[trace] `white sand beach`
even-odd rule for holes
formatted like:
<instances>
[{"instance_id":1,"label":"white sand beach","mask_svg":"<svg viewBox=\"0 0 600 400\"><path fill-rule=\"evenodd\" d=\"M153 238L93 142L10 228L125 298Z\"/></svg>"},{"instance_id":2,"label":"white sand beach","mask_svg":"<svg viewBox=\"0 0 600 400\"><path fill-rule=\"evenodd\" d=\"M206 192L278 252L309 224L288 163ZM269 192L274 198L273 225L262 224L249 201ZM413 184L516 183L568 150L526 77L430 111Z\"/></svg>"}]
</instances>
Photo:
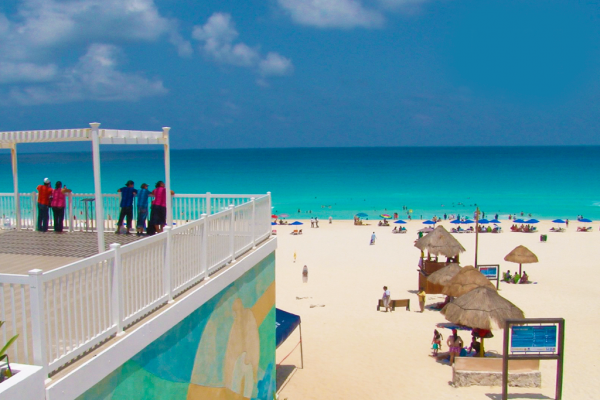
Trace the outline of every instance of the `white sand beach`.
<instances>
[{"instance_id":1,"label":"white sand beach","mask_svg":"<svg viewBox=\"0 0 600 400\"><path fill-rule=\"evenodd\" d=\"M303 221L303 235L289 235L294 226L274 226L280 239L277 254L277 308L301 315L304 350L304 368L292 372L279 394L279 398L293 400L328 399L500 399L501 387L479 387L455 388L449 384L452 378L452 368L430 357L432 335L437 323L447 321L439 312L427 310L420 314L416 293L418 281L417 265L420 252L414 247L417 231L425 226L419 221L408 222L408 234L391 234L392 227L379 227L374 220L371 226L354 226L352 221L320 221L320 228L310 229L310 221ZM508 221L502 223L504 234L479 234L479 264L500 264L501 271L518 269L518 265L503 261L504 256L520 244L526 246L538 256L539 263L522 266L535 284L525 285L500 284L500 294L522 309L529 318L562 317L566 319L566 340L563 391L563 399L600 399L599 355L595 345L596 334L600 331L599 309L600 305L600 233L595 223L593 233L576 232L577 223L572 222L565 233L550 233L551 222L543 221L537 225L539 233L512 233ZM541 363L542 388L509 388L510 398L554 399L556 361L545 361ZM411 312L400 309L390 313L375 311L384 285L389 287L392 299L411 298ZM467 251L461 255L461 266L474 264L475 234L457 234L457 238ZM293 349L299 338L297 331L276 351L278 364ZM496 331L494 338L485 341L486 351L502 352L502 331ZM300 366L300 352L297 350L282 363L283 370L289 370L291 365ZM301 273L304 264L309 268L308 282L303 284ZM428 295L427 304L443 300L443 295ZM372 231L377 234L375 246L368 245ZM470 332L460 331L466 343L470 342ZM548 234L548 242L540 243L540 233ZM449 329L442 329L445 339L450 333ZM452 225L444 221L443 226L450 230ZM298 257L294 264L294 251Z\"/></svg>"}]
</instances>

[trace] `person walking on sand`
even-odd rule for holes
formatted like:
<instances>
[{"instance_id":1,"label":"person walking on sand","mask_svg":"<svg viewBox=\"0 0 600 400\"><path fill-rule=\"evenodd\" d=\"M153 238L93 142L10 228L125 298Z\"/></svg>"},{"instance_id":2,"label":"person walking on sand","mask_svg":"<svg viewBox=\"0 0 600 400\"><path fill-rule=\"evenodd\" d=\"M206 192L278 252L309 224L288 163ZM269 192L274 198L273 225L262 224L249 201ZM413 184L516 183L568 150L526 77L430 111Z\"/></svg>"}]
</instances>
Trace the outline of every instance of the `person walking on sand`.
<instances>
[{"instance_id":1,"label":"person walking on sand","mask_svg":"<svg viewBox=\"0 0 600 400\"><path fill-rule=\"evenodd\" d=\"M435 328L432 342L433 356L437 356L439 351L440 350L442 345L441 342L443 338L442 334L436 329Z\"/></svg>"},{"instance_id":2,"label":"person walking on sand","mask_svg":"<svg viewBox=\"0 0 600 400\"><path fill-rule=\"evenodd\" d=\"M41 232L47 232L48 228L49 212L49 208L51 205L52 192L53 192L49 178L45 178L42 185L37 185L38 197L37 205L38 207L37 230Z\"/></svg>"},{"instance_id":3,"label":"person walking on sand","mask_svg":"<svg viewBox=\"0 0 600 400\"><path fill-rule=\"evenodd\" d=\"M452 329L452 335L447 338L447 344L449 348L450 358L450 365L453 365L455 356L459 356L460 352L463 347L463 342L461 337L457 335L457 329Z\"/></svg>"},{"instance_id":4,"label":"person walking on sand","mask_svg":"<svg viewBox=\"0 0 600 400\"><path fill-rule=\"evenodd\" d=\"M330 216L329 219L329 224L332 224L332 216Z\"/></svg>"},{"instance_id":5,"label":"person walking on sand","mask_svg":"<svg viewBox=\"0 0 600 400\"><path fill-rule=\"evenodd\" d=\"M318 217L315 217L315 228L319 228L318 221Z\"/></svg>"},{"instance_id":6,"label":"person walking on sand","mask_svg":"<svg viewBox=\"0 0 600 400\"><path fill-rule=\"evenodd\" d=\"M419 304L420 308L420 312L423 313L424 311L426 300L426 293L423 287L421 287L419 293L418 291Z\"/></svg>"},{"instance_id":7,"label":"person walking on sand","mask_svg":"<svg viewBox=\"0 0 600 400\"><path fill-rule=\"evenodd\" d=\"M374 231L371 236L371 238L370 245L374 245L375 244L376 236Z\"/></svg>"},{"instance_id":8,"label":"person walking on sand","mask_svg":"<svg viewBox=\"0 0 600 400\"><path fill-rule=\"evenodd\" d=\"M311 217L311 221L310 219L311 224L311 228L314 228L315 222L314 217Z\"/></svg>"},{"instance_id":9,"label":"person walking on sand","mask_svg":"<svg viewBox=\"0 0 600 400\"><path fill-rule=\"evenodd\" d=\"M131 180L129 180L124 187L121 188L116 192L121 193L121 199L120 206L121 208L119 218L117 224L116 234L121 234L120 229L123 223L126 218L126 234L129 234L132 227L133 211L133 205L134 199L137 195L137 191L134 187L134 182Z\"/></svg>"},{"instance_id":10,"label":"person walking on sand","mask_svg":"<svg viewBox=\"0 0 600 400\"><path fill-rule=\"evenodd\" d=\"M296 252L294 252L293 257L293 261L295 264L297 256Z\"/></svg>"},{"instance_id":11,"label":"person walking on sand","mask_svg":"<svg viewBox=\"0 0 600 400\"><path fill-rule=\"evenodd\" d=\"M303 283L307 283L308 277L308 270L307 265L304 265L303 269L302 270L302 279Z\"/></svg>"},{"instance_id":12,"label":"person walking on sand","mask_svg":"<svg viewBox=\"0 0 600 400\"><path fill-rule=\"evenodd\" d=\"M72 191L63 186L61 181L56 181L55 188L52 192L51 206L53 211L54 229L55 232L63 232L64 218L66 203L65 194L69 193Z\"/></svg>"},{"instance_id":13,"label":"person walking on sand","mask_svg":"<svg viewBox=\"0 0 600 400\"><path fill-rule=\"evenodd\" d=\"M384 290L382 298L383 302L383 306L385 307L385 312L391 311L390 302L390 298L391 296L390 291L389 291L387 286L384 286L383 289Z\"/></svg>"}]
</instances>

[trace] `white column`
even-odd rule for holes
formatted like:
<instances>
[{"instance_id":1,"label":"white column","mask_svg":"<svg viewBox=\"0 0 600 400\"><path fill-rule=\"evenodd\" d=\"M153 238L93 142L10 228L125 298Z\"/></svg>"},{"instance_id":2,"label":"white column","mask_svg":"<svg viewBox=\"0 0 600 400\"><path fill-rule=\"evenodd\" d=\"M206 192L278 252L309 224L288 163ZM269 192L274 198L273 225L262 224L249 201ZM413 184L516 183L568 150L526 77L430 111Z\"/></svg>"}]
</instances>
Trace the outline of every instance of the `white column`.
<instances>
[{"instance_id":1,"label":"white column","mask_svg":"<svg viewBox=\"0 0 600 400\"><path fill-rule=\"evenodd\" d=\"M17 154L17 145L15 142L11 147L11 154L13 177L14 194L15 208L15 220L16 230L21 230L21 222L20 203L19 194L18 177Z\"/></svg>"},{"instance_id":2,"label":"white column","mask_svg":"<svg viewBox=\"0 0 600 400\"><path fill-rule=\"evenodd\" d=\"M46 331L44 303L44 296L43 271L39 269L35 269L28 272L30 283L29 282L30 292L30 306L32 330L34 365L42 366L44 373L44 377L48 378L47 346L46 337Z\"/></svg>"},{"instance_id":3,"label":"white column","mask_svg":"<svg viewBox=\"0 0 600 400\"><path fill-rule=\"evenodd\" d=\"M99 253L105 252L104 229L104 213L103 200L101 188L101 175L100 158L99 135L99 129L100 123L90 123L91 129L93 158L94 180L95 188L96 218L97 240Z\"/></svg>"},{"instance_id":4,"label":"white column","mask_svg":"<svg viewBox=\"0 0 600 400\"><path fill-rule=\"evenodd\" d=\"M110 251L114 252L113 258L111 282L111 302L112 322L116 327L116 335L120 336L124 334L123 327L123 304L122 295L123 291L122 286L122 274L121 251L121 245L117 243L110 244Z\"/></svg>"},{"instance_id":5,"label":"white column","mask_svg":"<svg viewBox=\"0 0 600 400\"><path fill-rule=\"evenodd\" d=\"M205 280L209 279L208 256L207 251L208 245L209 225L207 217L207 214L203 213L201 216L203 223L203 232L201 246L201 268L204 272L204 278Z\"/></svg>"},{"instance_id":6,"label":"white column","mask_svg":"<svg viewBox=\"0 0 600 400\"><path fill-rule=\"evenodd\" d=\"M234 237L235 233L234 231L235 207L232 205L229 206L230 212L230 246L231 258L230 262L232 263L235 262L235 252Z\"/></svg>"},{"instance_id":7,"label":"white column","mask_svg":"<svg viewBox=\"0 0 600 400\"><path fill-rule=\"evenodd\" d=\"M165 176L166 200L166 207L167 213L166 218L167 226L172 227L173 225L172 199L171 195L170 172L170 152L169 135L170 127L163 127L163 139L165 140L164 147Z\"/></svg>"},{"instance_id":8,"label":"white column","mask_svg":"<svg viewBox=\"0 0 600 400\"><path fill-rule=\"evenodd\" d=\"M211 194L212 193L208 192L206 194L206 213L207 215L211 215Z\"/></svg>"},{"instance_id":9,"label":"white column","mask_svg":"<svg viewBox=\"0 0 600 400\"><path fill-rule=\"evenodd\" d=\"M173 296L171 275L172 275L171 255L172 237L171 226L164 227L164 231L167 236L165 242L164 257L164 261L163 280L169 304L173 302Z\"/></svg>"},{"instance_id":10,"label":"white column","mask_svg":"<svg viewBox=\"0 0 600 400\"><path fill-rule=\"evenodd\" d=\"M256 233L255 235L256 230L255 225L256 227L256 210L255 199L253 196L251 199L252 209L251 228L252 248L255 249L256 247Z\"/></svg>"},{"instance_id":11,"label":"white column","mask_svg":"<svg viewBox=\"0 0 600 400\"><path fill-rule=\"evenodd\" d=\"M69 206L68 210L69 214L69 232L73 232L74 230L74 223L75 219L73 213L73 199L72 192L71 192L67 194L69 201Z\"/></svg>"}]
</instances>

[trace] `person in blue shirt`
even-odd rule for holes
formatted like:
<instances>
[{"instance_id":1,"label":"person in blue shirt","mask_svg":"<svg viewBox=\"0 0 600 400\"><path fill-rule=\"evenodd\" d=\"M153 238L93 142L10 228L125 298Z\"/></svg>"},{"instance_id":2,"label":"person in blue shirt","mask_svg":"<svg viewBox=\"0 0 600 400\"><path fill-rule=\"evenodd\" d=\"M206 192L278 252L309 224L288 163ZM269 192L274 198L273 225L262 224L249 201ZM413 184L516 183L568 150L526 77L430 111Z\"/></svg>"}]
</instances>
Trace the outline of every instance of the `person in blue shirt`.
<instances>
[{"instance_id":1,"label":"person in blue shirt","mask_svg":"<svg viewBox=\"0 0 600 400\"><path fill-rule=\"evenodd\" d=\"M120 205L121 209L119 217L117 224L116 234L120 234L120 229L123 224L125 217L127 222L127 233L128 235L131 228L133 216L133 201L137 194L137 191L134 187L134 181L129 180L124 187L119 189L117 192L121 193L121 200Z\"/></svg>"},{"instance_id":2,"label":"person in blue shirt","mask_svg":"<svg viewBox=\"0 0 600 400\"><path fill-rule=\"evenodd\" d=\"M148 215L148 198L149 194L148 185L145 183L143 183L139 192L137 195L137 223L136 228L137 232L137 236L141 236L146 228L146 224Z\"/></svg>"}]
</instances>

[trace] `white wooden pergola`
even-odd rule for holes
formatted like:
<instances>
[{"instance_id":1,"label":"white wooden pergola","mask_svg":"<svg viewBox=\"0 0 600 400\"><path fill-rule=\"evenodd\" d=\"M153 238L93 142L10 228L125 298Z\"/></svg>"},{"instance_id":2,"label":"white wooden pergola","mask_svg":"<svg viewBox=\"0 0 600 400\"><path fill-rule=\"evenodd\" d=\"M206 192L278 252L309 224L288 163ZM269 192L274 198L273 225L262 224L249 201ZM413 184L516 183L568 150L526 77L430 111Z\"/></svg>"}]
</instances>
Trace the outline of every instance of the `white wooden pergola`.
<instances>
[{"instance_id":1,"label":"white wooden pergola","mask_svg":"<svg viewBox=\"0 0 600 400\"><path fill-rule=\"evenodd\" d=\"M101 187L100 144L135 145L163 145L164 150L166 198L167 206L167 225L172 227L172 205L170 179L169 127L165 127L160 131L142 131L99 129L100 123L90 123L90 128L53 130L26 131L0 132L0 148L10 149L11 154L15 203L16 225L20 230L20 210L18 176L17 145L27 143L60 142L71 142L92 141L92 146L95 192L97 239L99 252L105 252L104 231L104 213Z\"/></svg>"}]
</instances>

